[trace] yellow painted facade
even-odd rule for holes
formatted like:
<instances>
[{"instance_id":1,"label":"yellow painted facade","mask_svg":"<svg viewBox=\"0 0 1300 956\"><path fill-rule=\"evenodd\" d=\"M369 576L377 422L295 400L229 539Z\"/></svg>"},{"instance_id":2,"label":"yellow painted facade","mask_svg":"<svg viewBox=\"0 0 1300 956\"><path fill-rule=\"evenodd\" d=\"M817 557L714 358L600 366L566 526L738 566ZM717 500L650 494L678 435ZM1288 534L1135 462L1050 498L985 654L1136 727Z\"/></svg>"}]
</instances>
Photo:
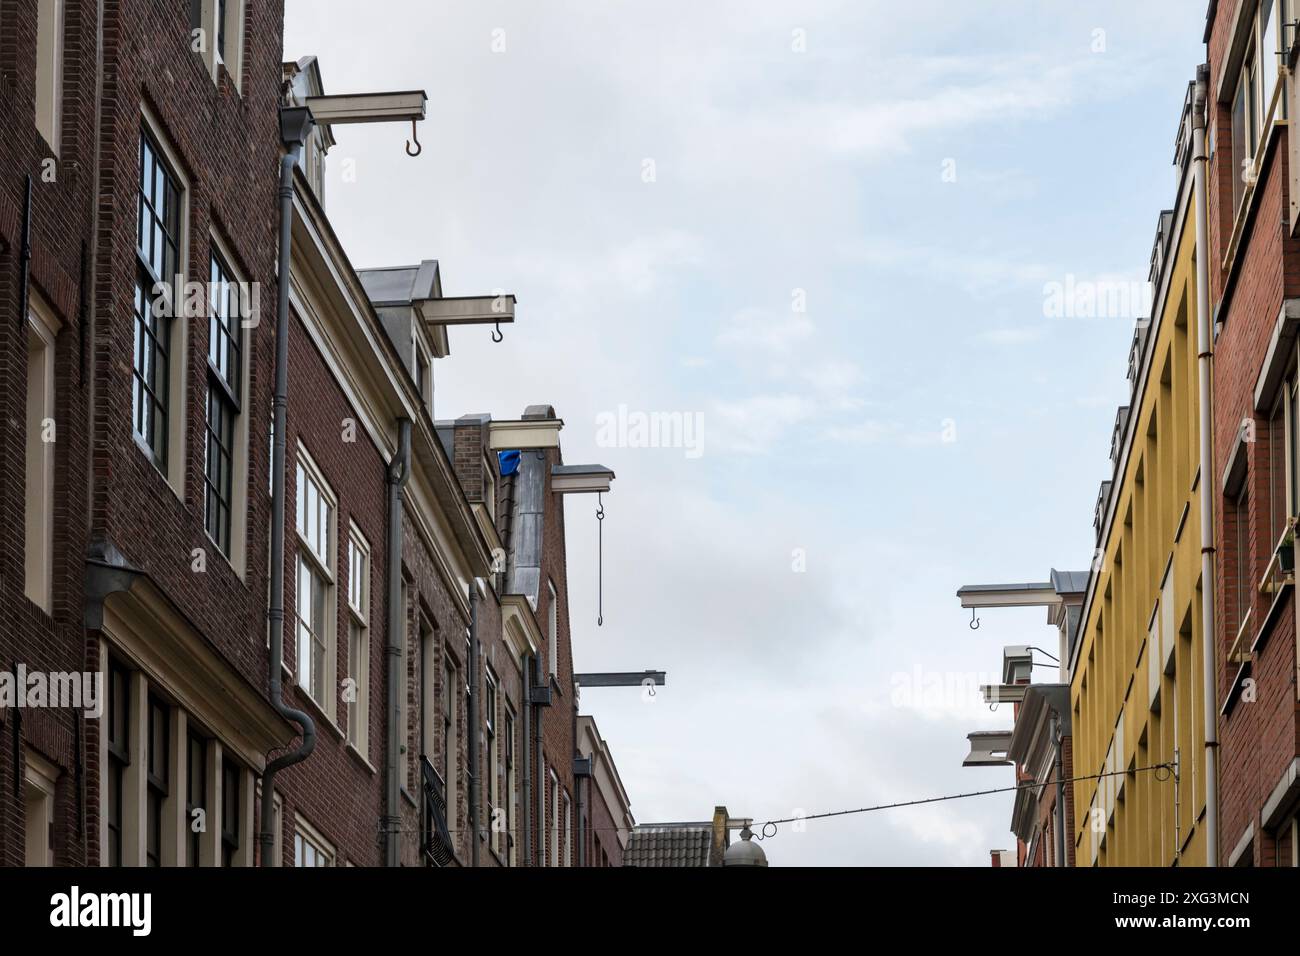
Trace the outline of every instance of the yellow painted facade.
<instances>
[{"instance_id":1,"label":"yellow painted facade","mask_svg":"<svg viewBox=\"0 0 1300 956\"><path fill-rule=\"evenodd\" d=\"M1156 297L1126 429L1117 442L1118 469L1108 499L1112 510L1102 513L1098 573L1092 577L1072 658L1073 771L1075 778L1121 770L1123 775L1074 782L1074 830L1077 866L1138 866L1205 865L1205 774L1199 501L1198 388L1195 282L1195 210L1189 173L1184 175ZM1176 760L1180 773L1140 770Z\"/></svg>"}]
</instances>

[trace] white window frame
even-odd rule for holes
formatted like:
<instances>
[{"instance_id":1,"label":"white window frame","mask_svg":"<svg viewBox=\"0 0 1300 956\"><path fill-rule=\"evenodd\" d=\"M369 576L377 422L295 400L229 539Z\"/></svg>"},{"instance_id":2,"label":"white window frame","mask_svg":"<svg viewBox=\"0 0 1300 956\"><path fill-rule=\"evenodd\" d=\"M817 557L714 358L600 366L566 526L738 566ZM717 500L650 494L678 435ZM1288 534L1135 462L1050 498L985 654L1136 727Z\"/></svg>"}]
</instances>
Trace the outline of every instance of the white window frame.
<instances>
[{"instance_id":1,"label":"white window frame","mask_svg":"<svg viewBox=\"0 0 1300 956\"><path fill-rule=\"evenodd\" d=\"M491 844L498 853L502 852L503 842L495 826L495 813L501 806L500 767L499 752L501 727L499 717L501 706L501 685L490 666L484 666L485 682L483 728L488 766L488 785L486 791L488 805L488 822Z\"/></svg>"},{"instance_id":2,"label":"white window frame","mask_svg":"<svg viewBox=\"0 0 1300 956\"><path fill-rule=\"evenodd\" d=\"M348 548L348 584L347 601L349 626L348 641L348 677L355 681L356 700L347 704L348 716L346 727L348 744L364 758L369 761L370 675L370 596L371 550L364 536L354 523L350 522Z\"/></svg>"},{"instance_id":3,"label":"white window frame","mask_svg":"<svg viewBox=\"0 0 1300 956\"><path fill-rule=\"evenodd\" d=\"M1245 83L1249 83L1246 107L1250 113L1245 117L1247 137L1254 130L1254 141L1238 153L1239 144L1234 141L1232 150L1233 200L1233 218L1238 220L1249 205L1254 185L1246 185L1243 177L1248 176L1253 181L1260 171L1266 146L1275 122L1286 118L1285 74L1279 63L1289 0L1262 0L1252 13L1247 29L1249 34L1228 103L1230 128L1234 127L1238 101ZM1267 27L1262 21L1261 13L1269 12Z\"/></svg>"},{"instance_id":4,"label":"white window frame","mask_svg":"<svg viewBox=\"0 0 1300 956\"><path fill-rule=\"evenodd\" d=\"M520 757L517 738L518 717L509 701L504 701L502 710L503 718L502 732L503 742L503 757L506 791L504 805L506 813L506 830L503 842L507 865L514 866L517 858L517 850L515 830L519 816L516 787L517 783L518 763Z\"/></svg>"},{"instance_id":5,"label":"white window frame","mask_svg":"<svg viewBox=\"0 0 1300 956\"><path fill-rule=\"evenodd\" d=\"M67 0L38 0L35 102L35 125L55 156L60 156L63 88L65 6Z\"/></svg>"},{"instance_id":6,"label":"white window frame","mask_svg":"<svg viewBox=\"0 0 1300 956\"><path fill-rule=\"evenodd\" d=\"M223 66L230 77L232 86L237 94L242 94L242 83L244 40L244 22L245 0L226 0L225 20L226 54L224 59L218 49L221 13L219 0L201 0L201 28L204 32L201 47L198 51L213 82L219 82L220 70Z\"/></svg>"},{"instance_id":7,"label":"white window frame","mask_svg":"<svg viewBox=\"0 0 1300 956\"><path fill-rule=\"evenodd\" d=\"M180 500L185 501L186 448L189 429L186 402L187 393L189 321L183 315L183 289L175 288L176 275L159 277L167 285L174 304L169 322L167 412L167 455L164 470L155 460L152 450L135 431L133 422L131 430L136 444L164 478ZM146 104L141 104L141 127L148 135L176 184L178 211L178 234L176 238L176 269L183 283L188 278L190 214L189 200L191 193L190 183L159 119ZM138 190L139 178L138 171L133 181Z\"/></svg>"},{"instance_id":8,"label":"white window frame","mask_svg":"<svg viewBox=\"0 0 1300 956\"><path fill-rule=\"evenodd\" d=\"M563 867L573 867L573 839L572 816L572 802L569 794L566 789L563 793L563 829L562 833L563 847Z\"/></svg>"},{"instance_id":9,"label":"white window frame","mask_svg":"<svg viewBox=\"0 0 1300 956\"><path fill-rule=\"evenodd\" d=\"M550 789L550 804L549 851L546 865L557 868L560 864L560 823L559 800L560 790L559 781L554 769L549 769Z\"/></svg>"},{"instance_id":10,"label":"white window frame","mask_svg":"<svg viewBox=\"0 0 1300 956\"><path fill-rule=\"evenodd\" d=\"M54 502L54 458L57 425L53 441L44 441L45 422L55 420L55 343L61 325L53 312L38 295L32 293L27 320L28 370L25 416L25 528L24 592L30 600L48 614L52 610Z\"/></svg>"},{"instance_id":11,"label":"white window frame","mask_svg":"<svg viewBox=\"0 0 1300 956\"><path fill-rule=\"evenodd\" d=\"M298 686L333 722L336 718L338 693L335 673L337 654L337 581L338 501L322 473L300 442L297 448L297 469L294 477L311 480L320 499L328 508L323 553L316 551L303 524L306 504L304 497L305 483L301 480L296 481L295 531L299 550L295 560L295 614L294 640L302 641L301 626L301 563L304 556L321 576L325 592L323 598L324 611L323 634L316 635L323 643L324 669L322 690L326 700L317 700L312 692L310 667L304 667L303 648L296 643L297 679Z\"/></svg>"},{"instance_id":12,"label":"white window frame","mask_svg":"<svg viewBox=\"0 0 1300 956\"><path fill-rule=\"evenodd\" d=\"M294 865L297 869L303 867L308 850L312 851L319 862L312 863L313 867L336 867L337 851L332 842L325 838L323 834L299 814L295 814Z\"/></svg>"},{"instance_id":13,"label":"white window frame","mask_svg":"<svg viewBox=\"0 0 1300 956\"><path fill-rule=\"evenodd\" d=\"M53 847L50 838L50 830L54 817L57 780L60 772L56 766L29 747L23 746L25 791L24 802L25 842L25 867L52 867L54 863ZM33 820L32 808L36 810L39 819Z\"/></svg>"},{"instance_id":14,"label":"white window frame","mask_svg":"<svg viewBox=\"0 0 1300 956\"><path fill-rule=\"evenodd\" d=\"M463 683L461 676L462 669L444 644L442 669L443 693L442 708L439 712L442 729L444 761L446 776L444 780L447 824L454 843L459 839L459 807L457 783L459 769L460 745L459 725L461 690Z\"/></svg>"},{"instance_id":15,"label":"white window frame","mask_svg":"<svg viewBox=\"0 0 1300 956\"><path fill-rule=\"evenodd\" d=\"M241 337L239 345L239 406L235 413L231 467L232 471L231 492L230 551L228 555L216 547L242 579L247 572L247 539L249 467L249 417L246 413L249 407L249 378L251 350L251 337L244 333L254 319L244 319L241 311L238 326ZM218 258L238 290L242 306L247 307L243 294L247 281L236 265L228 244L214 232L208 234L211 245L209 263L213 254ZM206 426L207 409L205 401L204 418ZM208 327L210 336L211 321L209 316ZM205 464L207 446L205 433ZM211 294L208 299L210 309Z\"/></svg>"}]
</instances>

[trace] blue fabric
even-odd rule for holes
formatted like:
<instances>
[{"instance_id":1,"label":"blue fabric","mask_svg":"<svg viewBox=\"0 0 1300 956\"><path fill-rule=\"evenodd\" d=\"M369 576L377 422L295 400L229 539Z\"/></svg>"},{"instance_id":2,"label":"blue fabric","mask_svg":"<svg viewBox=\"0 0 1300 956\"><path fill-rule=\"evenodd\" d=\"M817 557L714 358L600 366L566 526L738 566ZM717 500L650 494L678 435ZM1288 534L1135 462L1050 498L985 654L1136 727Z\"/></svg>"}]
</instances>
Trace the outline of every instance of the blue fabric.
<instances>
[{"instance_id":1,"label":"blue fabric","mask_svg":"<svg viewBox=\"0 0 1300 956\"><path fill-rule=\"evenodd\" d=\"M508 476L516 472L520 462L521 453L518 449L509 451L501 451L498 453L499 463L499 470L502 477Z\"/></svg>"}]
</instances>

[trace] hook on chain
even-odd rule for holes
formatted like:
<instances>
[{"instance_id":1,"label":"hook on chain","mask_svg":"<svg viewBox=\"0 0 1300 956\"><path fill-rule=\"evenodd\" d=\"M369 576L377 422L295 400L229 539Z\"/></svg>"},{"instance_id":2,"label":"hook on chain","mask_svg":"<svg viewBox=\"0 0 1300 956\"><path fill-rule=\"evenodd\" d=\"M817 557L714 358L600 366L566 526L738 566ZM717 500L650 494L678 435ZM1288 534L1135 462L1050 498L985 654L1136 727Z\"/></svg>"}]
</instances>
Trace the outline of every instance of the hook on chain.
<instances>
[{"instance_id":1,"label":"hook on chain","mask_svg":"<svg viewBox=\"0 0 1300 956\"><path fill-rule=\"evenodd\" d=\"M499 322L497 322L491 335L493 343L500 343L503 339L503 334L501 331Z\"/></svg>"},{"instance_id":2,"label":"hook on chain","mask_svg":"<svg viewBox=\"0 0 1300 956\"><path fill-rule=\"evenodd\" d=\"M975 630L979 629L980 625L980 621L976 616L975 608L972 607L972 617L969 625L970 629Z\"/></svg>"},{"instance_id":3,"label":"hook on chain","mask_svg":"<svg viewBox=\"0 0 1300 956\"><path fill-rule=\"evenodd\" d=\"M414 157L419 156L422 152L422 146L419 141L416 126L416 120L412 119L412 130L411 139L406 142L405 150L408 156ZM414 149L412 149L412 143L414 143Z\"/></svg>"}]
</instances>

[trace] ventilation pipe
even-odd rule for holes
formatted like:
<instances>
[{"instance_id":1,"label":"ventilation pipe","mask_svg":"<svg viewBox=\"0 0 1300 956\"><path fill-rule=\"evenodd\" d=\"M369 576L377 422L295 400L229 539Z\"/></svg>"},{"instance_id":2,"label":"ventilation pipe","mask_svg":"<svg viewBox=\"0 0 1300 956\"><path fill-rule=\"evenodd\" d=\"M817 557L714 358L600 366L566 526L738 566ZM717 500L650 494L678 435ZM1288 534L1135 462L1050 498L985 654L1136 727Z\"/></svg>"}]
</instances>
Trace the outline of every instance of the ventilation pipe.
<instances>
[{"instance_id":1,"label":"ventilation pipe","mask_svg":"<svg viewBox=\"0 0 1300 956\"><path fill-rule=\"evenodd\" d=\"M282 680L284 616L284 535L285 523L286 419L288 380L288 327L294 170L306 140L314 125L310 111L303 107L282 107L280 112L281 134L287 150L281 159L279 188L280 222L275 341L276 356L273 403L272 496L269 621L270 625L269 685L271 705L283 718L301 727L301 742L297 749L280 755L266 764L262 780L260 841L262 866L272 866L274 839L274 780L279 771L306 759L314 749L316 738L315 723L309 715L284 703Z\"/></svg>"},{"instance_id":2,"label":"ventilation pipe","mask_svg":"<svg viewBox=\"0 0 1300 956\"><path fill-rule=\"evenodd\" d=\"M399 448L388 469L388 524L386 567L387 639L386 653L387 725L385 772L385 808L384 833L386 866L400 866L400 801L401 747L406 735L401 732L403 728L404 702L400 699L401 671L406 661L406 633L402 592L401 565L403 545L403 511L402 494L410 474L411 420L399 418Z\"/></svg>"},{"instance_id":3,"label":"ventilation pipe","mask_svg":"<svg viewBox=\"0 0 1300 956\"><path fill-rule=\"evenodd\" d=\"M1217 714L1214 691L1215 685L1214 534L1211 498L1213 463L1211 384L1212 356L1208 271L1210 258L1207 231L1208 208L1207 193L1206 115L1208 82L1208 67L1202 64L1197 70L1192 120L1193 126L1194 201L1196 225L1196 301L1198 340L1199 429L1201 560L1202 662L1206 781L1206 866L1218 866Z\"/></svg>"}]
</instances>

